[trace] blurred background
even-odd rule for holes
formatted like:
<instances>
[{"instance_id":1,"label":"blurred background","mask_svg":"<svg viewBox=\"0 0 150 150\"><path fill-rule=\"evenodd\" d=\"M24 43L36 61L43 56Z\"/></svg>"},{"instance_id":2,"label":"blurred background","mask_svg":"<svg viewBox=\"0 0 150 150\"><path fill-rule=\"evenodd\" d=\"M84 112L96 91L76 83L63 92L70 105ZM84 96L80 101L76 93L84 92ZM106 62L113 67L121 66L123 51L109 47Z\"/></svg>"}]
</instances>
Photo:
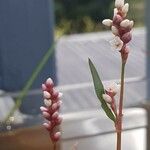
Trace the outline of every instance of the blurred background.
<instances>
[{"instance_id":1,"label":"blurred background","mask_svg":"<svg viewBox=\"0 0 150 150\"><path fill-rule=\"evenodd\" d=\"M106 1L100 0L73 0L75 1L67 0L55 0L55 15L56 25L55 29L56 35L57 36L65 34L81 33L88 32L93 32L106 30L106 29L101 23L103 19L112 17L114 5L114 1L112 0L104 0ZM143 0L126 0L128 1L125 1L130 3L130 9L128 15L128 19L132 19L136 22L135 27L139 27L144 26L144 21L145 1Z\"/></svg>"},{"instance_id":2,"label":"blurred background","mask_svg":"<svg viewBox=\"0 0 150 150\"><path fill-rule=\"evenodd\" d=\"M43 103L41 85L49 76L53 79L57 89L63 92L63 104L61 110L64 120L61 126L62 132L62 140L59 145L59 149L68 150L72 149L72 145L78 142L78 149L99 149L103 150L115 148L115 138L114 129L112 125L101 110L101 106L95 95L92 81L88 65L88 57L90 57L97 68L103 82L105 86L112 81L120 82L120 58L119 54L112 51L109 43L112 39L112 34L109 29L102 25L102 19L113 17L114 0L25 0L0 0L0 150L26 150L51 149L51 143L49 140L49 135L41 125L44 121L39 108ZM150 65L149 52L150 44L148 40L150 36L150 22L149 13L150 1L138 0L126 0L130 5L128 18L134 20L135 26L133 33L133 41L129 44L131 51L126 68L126 74L125 85L126 85L124 106L125 106L123 141L123 148L130 150L150 150L149 144L150 130L149 124L150 109L149 105L150 95Z\"/></svg>"}]
</instances>

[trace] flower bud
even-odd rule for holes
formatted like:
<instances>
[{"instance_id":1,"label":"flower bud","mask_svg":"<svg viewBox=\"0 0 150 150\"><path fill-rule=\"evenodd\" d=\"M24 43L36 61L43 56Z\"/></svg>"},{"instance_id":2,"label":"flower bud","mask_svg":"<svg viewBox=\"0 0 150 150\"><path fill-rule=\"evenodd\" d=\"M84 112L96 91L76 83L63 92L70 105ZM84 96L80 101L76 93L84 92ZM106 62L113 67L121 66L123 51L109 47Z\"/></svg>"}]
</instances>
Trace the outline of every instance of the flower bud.
<instances>
[{"instance_id":1,"label":"flower bud","mask_svg":"<svg viewBox=\"0 0 150 150\"><path fill-rule=\"evenodd\" d=\"M132 37L131 33L129 32L125 33L121 38L121 40L125 43L129 43L131 41Z\"/></svg>"},{"instance_id":2,"label":"flower bud","mask_svg":"<svg viewBox=\"0 0 150 150\"><path fill-rule=\"evenodd\" d=\"M113 18L113 24L118 25L120 25L121 21L122 23L123 18L119 15L115 15Z\"/></svg>"},{"instance_id":3,"label":"flower bud","mask_svg":"<svg viewBox=\"0 0 150 150\"><path fill-rule=\"evenodd\" d=\"M115 7L119 9L123 7L124 5L124 0L115 0Z\"/></svg>"},{"instance_id":4,"label":"flower bud","mask_svg":"<svg viewBox=\"0 0 150 150\"><path fill-rule=\"evenodd\" d=\"M44 99L44 102L45 106L50 107L52 105L52 101L49 99L50 100Z\"/></svg>"},{"instance_id":5,"label":"flower bud","mask_svg":"<svg viewBox=\"0 0 150 150\"><path fill-rule=\"evenodd\" d=\"M60 132L56 132L53 136L52 134L52 137L51 137L53 141L53 142L57 142L60 138L61 137L61 133Z\"/></svg>"},{"instance_id":6,"label":"flower bud","mask_svg":"<svg viewBox=\"0 0 150 150\"><path fill-rule=\"evenodd\" d=\"M119 33L118 29L114 26L111 27L112 32L114 35L118 35Z\"/></svg>"},{"instance_id":7,"label":"flower bud","mask_svg":"<svg viewBox=\"0 0 150 150\"><path fill-rule=\"evenodd\" d=\"M46 118L49 118L50 116L51 115L47 112L43 112L43 116Z\"/></svg>"},{"instance_id":8,"label":"flower bud","mask_svg":"<svg viewBox=\"0 0 150 150\"><path fill-rule=\"evenodd\" d=\"M129 20L128 19L124 19L126 20L123 20L120 24L121 27L128 28L130 25L131 24Z\"/></svg>"},{"instance_id":9,"label":"flower bud","mask_svg":"<svg viewBox=\"0 0 150 150\"><path fill-rule=\"evenodd\" d=\"M43 126L48 130L52 129L51 128L51 122L47 123L43 123Z\"/></svg>"},{"instance_id":10,"label":"flower bud","mask_svg":"<svg viewBox=\"0 0 150 150\"><path fill-rule=\"evenodd\" d=\"M130 21L130 23L129 27L132 28L133 28L134 24L134 21Z\"/></svg>"},{"instance_id":11,"label":"flower bud","mask_svg":"<svg viewBox=\"0 0 150 150\"><path fill-rule=\"evenodd\" d=\"M53 80L50 78L49 77L46 81L46 84L51 85L53 84Z\"/></svg>"},{"instance_id":12,"label":"flower bud","mask_svg":"<svg viewBox=\"0 0 150 150\"><path fill-rule=\"evenodd\" d=\"M114 8L114 16L116 16L118 12L117 8Z\"/></svg>"},{"instance_id":13,"label":"flower bud","mask_svg":"<svg viewBox=\"0 0 150 150\"><path fill-rule=\"evenodd\" d=\"M102 21L102 25L103 23L105 26L109 26L108 27L112 25L112 20L108 19L106 19Z\"/></svg>"},{"instance_id":14,"label":"flower bud","mask_svg":"<svg viewBox=\"0 0 150 150\"><path fill-rule=\"evenodd\" d=\"M118 93L120 89L120 85L119 85L114 82L112 83L107 87L106 91L113 96L114 96Z\"/></svg>"},{"instance_id":15,"label":"flower bud","mask_svg":"<svg viewBox=\"0 0 150 150\"><path fill-rule=\"evenodd\" d=\"M103 94L102 96L105 101L110 104L112 103L112 98L107 94Z\"/></svg>"},{"instance_id":16,"label":"flower bud","mask_svg":"<svg viewBox=\"0 0 150 150\"><path fill-rule=\"evenodd\" d=\"M129 4L127 2L123 7L122 9L122 13L126 15L129 9Z\"/></svg>"},{"instance_id":17,"label":"flower bud","mask_svg":"<svg viewBox=\"0 0 150 150\"><path fill-rule=\"evenodd\" d=\"M43 95L46 99L49 99L51 96L49 92L45 91L44 90Z\"/></svg>"}]
</instances>

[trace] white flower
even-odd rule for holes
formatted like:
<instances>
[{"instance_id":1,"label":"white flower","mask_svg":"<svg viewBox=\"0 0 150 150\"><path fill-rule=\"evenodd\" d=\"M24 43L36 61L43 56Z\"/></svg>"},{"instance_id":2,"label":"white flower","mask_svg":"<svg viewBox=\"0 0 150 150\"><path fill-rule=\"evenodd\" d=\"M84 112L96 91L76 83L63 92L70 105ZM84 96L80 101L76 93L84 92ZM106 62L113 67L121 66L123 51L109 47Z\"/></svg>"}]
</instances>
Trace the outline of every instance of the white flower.
<instances>
[{"instance_id":1,"label":"white flower","mask_svg":"<svg viewBox=\"0 0 150 150\"><path fill-rule=\"evenodd\" d=\"M102 25L103 23L105 26L109 26L108 27L112 25L112 20L108 19L106 19L102 21Z\"/></svg>"},{"instance_id":2,"label":"white flower","mask_svg":"<svg viewBox=\"0 0 150 150\"><path fill-rule=\"evenodd\" d=\"M118 35L119 34L118 29L114 26L111 27L112 32L114 35Z\"/></svg>"},{"instance_id":3,"label":"white flower","mask_svg":"<svg viewBox=\"0 0 150 150\"><path fill-rule=\"evenodd\" d=\"M123 41L117 36L116 35L112 41L110 41L110 43L113 49L120 51L122 49L123 45Z\"/></svg>"},{"instance_id":4,"label":"white flower","mask_svg":"<svg viewBox=\"0 0 150 150\"><path fill-rule=\"evenodd\" d=\"M106 89L107 91L113 93L115 96L120 90L120 84L118 84L114 82L112 82Z\"/></svg>"},{"instance_id":5,"label":"white flower","mask_svg":"<svg viewBox=\"0 0 150 150\"><path fill-rule=\"evenodd\" d=\"M122 11L124 15L125 14L126 15L129 9L129 4L127 3L122 7Z\"/></svg>"},{"instance_id":6,"label":"white flower","mask_svg":"<svg viewBox=\"0 0 150 150\"><path fill-rule=\"evenodd\" d=\"M45 106L50 107L52 105L52 101L49 99L50 100L44 99L44 102Z\"/></svg>"},{"instance_id":7,"label":"white flower","mask_svg":"<svg viewBox=\"0 0 150 150\"><path fill-rule=\"evenodd\" d=\"M105 101L110 104L112 102L112 98L107 94L103 94L102 96Z\"/></svg>"},{"instance_id":8,"label":"white flower","mask_svg":"<svg viewBox=\"0 0 150 150\"><path fill-rule=\"evenodd\" d=\"M123 7L124 5L124 0L115 0L115 7L119 9Z\"/></svg>"}]
</instances>

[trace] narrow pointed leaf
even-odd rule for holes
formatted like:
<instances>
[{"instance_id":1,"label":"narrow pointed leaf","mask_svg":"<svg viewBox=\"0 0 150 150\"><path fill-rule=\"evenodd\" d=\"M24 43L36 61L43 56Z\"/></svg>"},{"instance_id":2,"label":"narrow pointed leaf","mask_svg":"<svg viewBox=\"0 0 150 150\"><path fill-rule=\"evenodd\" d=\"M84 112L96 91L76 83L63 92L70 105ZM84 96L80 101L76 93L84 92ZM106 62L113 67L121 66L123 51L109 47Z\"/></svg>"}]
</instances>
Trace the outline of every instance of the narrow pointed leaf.
<instances>
[{"instance_id":1,"label":"narrow pointed leaf","mask_svg":"<svg viewBox=\"0 0 150 150\"><path fill-rule=\"evenodd\" d=\"M94 65L90 59L89 58L89 62L90 70L92 75L95 91L97 96L101 103L101 105L106 114L111 120L115 122L115 117L113 113L109 107L108 106L104 99L103 100L102 94L106 93L105 92L104 87L99 76L97 71Z\"/></svg>"}]
</instances>

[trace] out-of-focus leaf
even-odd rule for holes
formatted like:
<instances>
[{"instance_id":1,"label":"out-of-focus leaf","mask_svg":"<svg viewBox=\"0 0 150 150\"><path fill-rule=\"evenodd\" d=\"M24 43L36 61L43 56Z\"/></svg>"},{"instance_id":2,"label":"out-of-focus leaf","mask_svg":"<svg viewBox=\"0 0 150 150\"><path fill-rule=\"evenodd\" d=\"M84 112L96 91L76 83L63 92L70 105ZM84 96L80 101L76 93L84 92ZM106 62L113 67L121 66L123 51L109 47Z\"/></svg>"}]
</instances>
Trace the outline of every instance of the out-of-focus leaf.
<instances>
[{"instance_id":1,"label":"out-of-focus leaf","mask_svg":"<svg viewBox=\"0 0 150 150\"><path fill-rule=\"evenodd\" d=\"M97 71L94 65L90 59L89 58L89 62L90 70L92 75L95 91L97 96L101 103L101 105L106 114L111 120L115 122L115 120L116 120L114 115L112 111L108 106L104 99L103 100L102 94L106 93L105 92L104 87L99 76Z\"/></svg>"}]
</instances>

